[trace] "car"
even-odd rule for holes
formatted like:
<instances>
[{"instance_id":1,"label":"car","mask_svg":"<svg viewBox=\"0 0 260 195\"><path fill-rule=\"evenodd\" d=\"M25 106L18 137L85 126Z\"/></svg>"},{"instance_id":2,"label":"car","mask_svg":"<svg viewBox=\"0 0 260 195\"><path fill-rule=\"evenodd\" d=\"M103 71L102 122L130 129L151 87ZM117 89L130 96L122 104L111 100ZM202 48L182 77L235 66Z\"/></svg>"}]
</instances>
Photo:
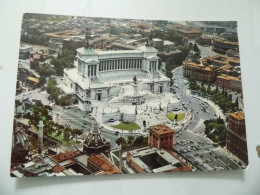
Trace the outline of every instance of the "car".
<instances>
[{"instance_id":1,"label":"car","mask_svg":"<svg viewBox=\"0 0 260 195\"><path fill-rule=\"evenodd\" d=\"M115 120L111 118L112 119L110 119L106 122L115 122Z\"/></svg>"},{"instance_id":2,"label":"car","mask_svg":"<svg viewBox=\"0 0 260 195\"><path fill-rule=\"evenodd\" d=\"M87 125L85 122L82 124Z\"/></svg>"},{"instance_id":3,"label":"car","mask_svg":"<svg viewBox=\"0 0 260 195\"><path fill-rule=\"evenodd\" d=\"M119 135L119 132L117 131L116 130L115 135Z\"/></svg>"}]
</instances>

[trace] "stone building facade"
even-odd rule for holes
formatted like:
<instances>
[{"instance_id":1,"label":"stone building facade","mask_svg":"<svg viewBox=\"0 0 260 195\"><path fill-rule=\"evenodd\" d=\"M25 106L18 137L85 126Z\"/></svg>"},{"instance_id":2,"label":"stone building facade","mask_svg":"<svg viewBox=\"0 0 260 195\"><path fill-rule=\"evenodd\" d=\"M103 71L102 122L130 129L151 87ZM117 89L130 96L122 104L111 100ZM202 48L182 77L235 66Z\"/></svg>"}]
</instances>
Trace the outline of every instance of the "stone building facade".
<instances>
[{"instance_id":1,"label":"stone building facade","mask_svg":"<svg viewBox=\"0 0 260 195\"><path fill-rule=\"evenodd\" d=\"M227 133L226 144L227 150L229 151L240 159L245 163L248 164L248 158L247 145L246 132L245 121L245 117L243 112L236 112L234 113L230 113L229 116L229 120Z\"/></svg>"}]
</instances>

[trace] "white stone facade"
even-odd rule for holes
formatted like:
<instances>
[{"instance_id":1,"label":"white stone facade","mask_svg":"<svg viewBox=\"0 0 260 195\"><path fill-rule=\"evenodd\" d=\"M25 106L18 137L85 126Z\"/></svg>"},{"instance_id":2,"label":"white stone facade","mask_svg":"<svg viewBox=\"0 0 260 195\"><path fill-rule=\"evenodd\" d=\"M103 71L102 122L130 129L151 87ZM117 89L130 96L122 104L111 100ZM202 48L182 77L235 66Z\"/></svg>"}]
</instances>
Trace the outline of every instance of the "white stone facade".
<instances>
[{"instance_id":1,"label":"white stone facade","mask_svg":"<svg viewBox=\"0 0 260 195\"><path fill-rule=\"evenodd\" d=\"M133 82L133 77L136 76L137 80L138 89L142 91L148 91L157 94L169 91L169 81L171 80L158 71L158 62L157 51L155 48L145 45L133 50L99 51L89 47L78 48L75 63L75 68L64 70L64 84L59 87L67 94L75 94L79 101L79 105L82 110L91 110L93 100L94 101L109 102L109 100L122 93L122 87L129 85ZM125 95L129 95L126 91Z\"/></svg>"}]
</instances>

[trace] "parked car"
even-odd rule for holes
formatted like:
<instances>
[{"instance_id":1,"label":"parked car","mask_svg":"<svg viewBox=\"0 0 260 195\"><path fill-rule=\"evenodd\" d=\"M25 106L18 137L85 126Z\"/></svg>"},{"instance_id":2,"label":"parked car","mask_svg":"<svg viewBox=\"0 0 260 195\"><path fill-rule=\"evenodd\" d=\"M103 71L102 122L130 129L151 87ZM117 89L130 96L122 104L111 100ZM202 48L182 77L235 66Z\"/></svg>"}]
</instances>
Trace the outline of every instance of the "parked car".
<instances>
[{"instance_id":1,"label":"parked car","mask_svg":"<svg viewBox=\"0 0 260 195\"><path fill-rule=\"evenodd\" d=\"M111 118L112 119L110 119L106 122L115 122L115 120Z\"/></svg>"}]
</instances>

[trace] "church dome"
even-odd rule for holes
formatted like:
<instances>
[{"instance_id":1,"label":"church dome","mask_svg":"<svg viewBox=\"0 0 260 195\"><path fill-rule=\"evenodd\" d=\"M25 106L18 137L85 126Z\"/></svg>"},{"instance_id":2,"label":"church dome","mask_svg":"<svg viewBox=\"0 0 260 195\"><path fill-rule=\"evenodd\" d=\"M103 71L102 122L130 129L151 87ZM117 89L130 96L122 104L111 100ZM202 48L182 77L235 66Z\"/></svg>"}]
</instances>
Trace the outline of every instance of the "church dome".
<instances>
[{"instance_id":1,"label":"church dome","mask_svg":"<svg viewBox=\"0 0 260 195\"><path fill-rule=\"evenodd\" d=\"M28 150L29 148L29 142L27 137L23 131L21 130L19 129L21 128L16 128L13 132L13 136L12 149L15 150Z\"/></svg>"},{"instance_id":2,"label":"church dome","mask_svg":"<svg viewBox=\"0 0 260 195\"><path fill-rule=\"evenodd\" d=\"M13 132L12 143L12 153L11 160L12 164L21 163L25 162L26 160L26 158L29 152L29 141L26 135L19 127L15 128Z\"/></svg>"},{"instance_id":3,"label":"church dome","mask_svg":"<svg viewBox=\"0 0 260 195\"><path fill-rule=\"evenodd\" d=\"M104 137L101 133L98 128L98 124L96 121L93 123L93 127L87 136L84 142L83 150L88 154L97 153L105 153L109 150L111 145L110 144L109 140Z\"/></svg>"}]
</instances>

